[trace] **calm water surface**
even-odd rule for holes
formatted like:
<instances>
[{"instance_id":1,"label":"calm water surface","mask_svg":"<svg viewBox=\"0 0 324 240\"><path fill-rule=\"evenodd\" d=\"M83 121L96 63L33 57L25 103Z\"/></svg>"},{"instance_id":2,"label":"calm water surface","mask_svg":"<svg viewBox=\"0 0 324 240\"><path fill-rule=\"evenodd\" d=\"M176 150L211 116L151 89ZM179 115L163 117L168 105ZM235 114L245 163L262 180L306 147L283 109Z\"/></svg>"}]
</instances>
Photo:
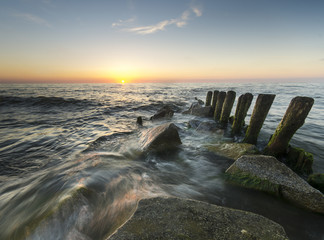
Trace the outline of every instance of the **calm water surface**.
<instances>
[{"instance_id":1,"label":"calm water surface","mask_svg":"<svg viewBox=\"0 0 324 240\"><path fill-rule=\"evenodd\" d=\"M324 172L324 96L324 84L301 84L294 84L100 84L48 85L0 85L0 239L105 239L131 215L138 199L157 196L175 196L196 199L211 203L250 211L261 214L281 224L292 239L324 239L324 217L297 208L266 194L233 186L223 181L222 174L232 161L207 151L203 145L233 140L218 134L200 133L187 128L187 122L195 117L180 114L187 109L196 97L204 100L208 90L236 91L237 96L247 92L253 93L254 97L246 122L249 121L257 95L261 93L277 94L275 100L265 122L259 138L258 147L262 148L272 134L285 112L291 99L296 96L309 96L315 98L315 103L303 127L299 129L290 143L314 154L314 172ZM180 129L180 134L183 144L178 150L161 154L140 152L138 141L140 130L135 124L137 115L147 119L165 104L169 104L176 112L172 120ZM156 126L164 122L144 121L144 128ZM234 114L235 104L231 113Z\"/></svg>"}]
</instances>

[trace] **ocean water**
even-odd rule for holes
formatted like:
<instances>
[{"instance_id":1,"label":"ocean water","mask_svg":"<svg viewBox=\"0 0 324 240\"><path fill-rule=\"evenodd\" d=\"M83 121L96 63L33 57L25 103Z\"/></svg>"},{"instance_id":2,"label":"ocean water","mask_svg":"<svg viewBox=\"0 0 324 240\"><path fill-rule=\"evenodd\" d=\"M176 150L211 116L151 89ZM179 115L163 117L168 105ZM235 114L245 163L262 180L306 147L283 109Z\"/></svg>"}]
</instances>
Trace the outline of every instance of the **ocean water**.
<instances>
[{"instance_id":1,"label":"ocean water","mask_svg":"<svg viewBox=\"0 0 324 240\"><path fill-rule=\"evenodd\" d=\"M277 94L261 132L257 146L262 149L282 118L292 98L296 96L314 97L315 103L304 124L297 132L291 141L292 145L303 148L314 155L314 172L324 172L324 84L317 83L279 84L242 84L206 83L201 84L60 84L0 85L0 239L107 239L133 212L139 199L157 196L175 196L200 200L215 204L251 211L267 217L281 224L291 239L324 239L324 217L293 206L279 199L263 193L230 185L223 180L222 174L232 162L227 159L209 151L203 145L234 140L217 133L204 133L195 131L186 127L189 120L198 118L180 113L189 108L195 97L205 100L206 94L208 90L236 91L237 96L250 91L254 96L246 121L248 123L257 95L261 93ZM142 129L157 126L166 121L152 122L148 120L155 112L165 104L169 104L176 112L171 121L178 125L181 139L183 143L178 150L164 153L141 153L139 145L139 136ZM141 129L135 124L138 116L144 117L144 125ZM234 114L237 98L231 113Z\"/></svg>"}]
</instances>

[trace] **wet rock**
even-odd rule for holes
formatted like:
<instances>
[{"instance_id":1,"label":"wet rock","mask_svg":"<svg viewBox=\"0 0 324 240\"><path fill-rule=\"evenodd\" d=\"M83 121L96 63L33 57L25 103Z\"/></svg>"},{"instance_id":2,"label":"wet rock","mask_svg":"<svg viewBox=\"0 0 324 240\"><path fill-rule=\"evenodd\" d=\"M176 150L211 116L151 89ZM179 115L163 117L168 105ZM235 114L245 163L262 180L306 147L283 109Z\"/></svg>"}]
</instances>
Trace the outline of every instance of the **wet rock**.
<instances>
[{"instance_id":1,"label":"wet rock","mask_svg":"<svg viewBox=\"0 0 324 240\"><path fill-rule=\"evenodd\" d=\"M152 120L157 120L167 118L172 118L173 114L174 116L174 111L172 110L170 106L165 106L163 107L155 114L149 119Z\"/></svg>"},{"instance_id":2,"label":"wet rock","mask_svg":"<svg viewBox=\"0 0 324 240\"><path fill-rule=\"evenodd\" d=\"M207 145L207 149L210 151L222 156L235 160L244 155L248 155L257 154L259 153L257 149L254 145L245 143L222 143L224 144Z\"/></svg>"},{"instance_id":3,"label":"wet rock","mask_svg":"<svg viewBox=\"0 0 324 240\"><path fill-rule=\"evenodd\" d=\"M284 164L280 162L275 158L271 156L257 155L245 155L236 160L226 171L229 180L245 187L251 188L267 192L273 194L299 206L312 211L324 214L324 196L320 191L316 190Z\"/></svg>"},{"instance_id":4,"label":"wet rock","mask_svg":"<svg viewBox=\"0 0 324 240\"><path fill-rule=\"evenodd\" d=\"M204 105L204 103L200 98L199 100L196 96L195 99L196 100L198 101L198 104L203 105Z\"/></svg>"},{"instance_id":5,"label":"wet rock","mask_svg":"<svg viewBox=\"0 0 324 240\"><path fill-rule=\"evenodd\" d=\"M200 123L196 130L200 132L215 132L220 129L218 128L216 123L214 121L212 122L204 122Z\"/></svg>"},{"instance_id":6,"label":"wet rock","mask_svg":"<svg viewBox=\"0 0 324 240\"><path fill-rule=\"evenodd\" d=\"M311 174L308 178L308 182L309 184L323 193L324 193L324 174L322 173L318 173L316 174Z\"/></svg>"},{"instance_id":7,"label":"wet rock","mask_svg":"<svg viewBox=\"0 0 324 240\"><path fill-rule=\"evenodd\" d=\"M188 123L188 127L191 128L196 129L202 122L198 120L194 119L192 121L191 119Z\"/></svg>"},{"instance_id":8,"label":"wet rock","mask_svg":"<svg viewBox=\"0 0 324 240\"><path fill-rule=\"evenodd\" d=\"M155 149L153 150L164 150L174 148L179 145L181 144L181 140L179 136L177 126L172 123L167 123L157 127L146 130L142 132L141 139L141 147L143 151Z\"/></svg>"},{"instance_id":9,"label":"wet rock","mask_svg":"<svg viewBox=\"0 0 324 240\"><path fill-rule=\"evenodd\" d=\"M300 148L289 147L289 149L286 157L287 165L293 170L298 173L308 175L312 173L313 155Z\"/></svg>"},{"instance_id":10,"label":"wet rock","mask_svg":"<svg viewBox=\"0 0 324 240\"><path fill-rule=\"evenodd\" d=\"M208 107L196 107L190 110L192 111L189 113L195 116L204 117L209 117L211 116L212 108L211 106L206 106Z\"/></svg>"},{"instance_id":11,"label":"wet rock","mask_svg":"<svg viewBox=\"0 0 324 240\"><path fill-rule=\"evenodd\" d=\"M189 110L183 112L183 114L190 114L195 116L204 117L210 117L212 113L212 107L210 106L204 107L197 103L194 103L189 109Z\"/></svg>"},{"instance_id":12,"label":"wet rock","mask_svg":"<svg viewBox=\"0 0 324 240\"><path fill-rule=\"evenodd\" d=\"M261 239L265 240L270 239L274 240L278 239L288 239L284 229L278 224L262 216L252 213L218 206L198 201L175 198L153 198L149 199L144 199L139 202L138 207L131 219L125 224L113 235L108 239L112 240L159 239L195 239L199 240L212 239Z\"/></svg>"},{"instance_id":13,"label":"wet rock","mask_svg":"<svg viewBox=\"0 0 324 240\"><path fill-rule=\"evenodd\" d=\"M224 132L224 130L219 128L216 122L215 121L211 121L209 122L201 122L197 128L196 131L203 132L209 132L213 133L218 132L219 134L223 134Z\"/></svg>"}]
</instances>

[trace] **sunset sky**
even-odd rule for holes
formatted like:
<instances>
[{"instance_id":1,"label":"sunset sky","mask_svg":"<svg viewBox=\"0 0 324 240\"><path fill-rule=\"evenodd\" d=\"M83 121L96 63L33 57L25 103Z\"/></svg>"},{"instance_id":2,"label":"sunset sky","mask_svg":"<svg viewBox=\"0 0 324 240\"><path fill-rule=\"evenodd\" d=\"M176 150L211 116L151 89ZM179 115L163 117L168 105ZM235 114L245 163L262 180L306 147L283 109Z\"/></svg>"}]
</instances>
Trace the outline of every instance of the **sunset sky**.
<instances>
[{"instance_id":1,"label":"sunset sky","mask_svg":"<svg viewBox=\"0 0 324 240\"><path fill-rule=\"evenodd\" d=\"M324 82L324 0L158 0L0 0L0 82L119 82L123 80L127 82L194 81L234 81L238 80L253 81L284 79L292 81L313 79Z\"/></svg>"}]
</instances>

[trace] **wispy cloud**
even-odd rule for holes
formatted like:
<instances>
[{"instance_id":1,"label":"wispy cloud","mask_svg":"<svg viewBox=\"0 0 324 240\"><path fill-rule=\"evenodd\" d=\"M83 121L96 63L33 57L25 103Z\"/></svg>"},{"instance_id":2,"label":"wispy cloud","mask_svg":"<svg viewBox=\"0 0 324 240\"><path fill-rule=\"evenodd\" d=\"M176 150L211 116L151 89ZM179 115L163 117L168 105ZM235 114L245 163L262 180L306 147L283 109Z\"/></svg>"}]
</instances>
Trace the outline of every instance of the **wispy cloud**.
<instances>
[{"instance_id":1,"label":"wispy cloud","mask_svg":"<svg viewBox=\"0 0 324 240\"><path fill-rule=\"evenodd\" d=\"M115 27L127 26L129 24L134 22L136 18L134 17L132 18L131 18L124 20L119 20L116 22L112 23L112 25L110 26Z\"/></svg>"},{"instance_id":2,"label":"wispy cloud","mask_svg":"<svg viewBox=\"0 0 324 240\"><path fill-rule=\"evenodd\" d=\"M50 23L46 20L42 18L32 14L26 13L14 13L13 16L17 17L26 21L32 23L39 25L45 26L50 28L51 27Z\"/></svg>"},{"instance_id":3,"label":"wispy cloud","mask_svg":"<svg viewBox=\"0 0 324 240\"><path fill-rule=\"evenodd\" d=\"M131 23L132 23L136 20L133 18L126 20L120 20L112 24L112 27L121 27L121 30L128 32L132 32L137 34L144 35L156 33L156 32L165 30L168 26L175 25L180 28L188 24L188 22L190 19L191 15L195 14L195 17L199 17L202 16L202 9L196 6L191 6L188 10L184 11L179 18L164 20L152 25L143 26L131 27L126 27Z\"/></svg>"},{"instance_id":4,"label":"wispy cloud","mask_svg":"<svg viewBox=\"0 0 324 240\"><path fill-rule=\"evenodd\" d=\"M202 11L201 7L196 6L192 6L191 9L195 14L197 17L203 16L202 15Z\"/></svg>"}]
</instances>

